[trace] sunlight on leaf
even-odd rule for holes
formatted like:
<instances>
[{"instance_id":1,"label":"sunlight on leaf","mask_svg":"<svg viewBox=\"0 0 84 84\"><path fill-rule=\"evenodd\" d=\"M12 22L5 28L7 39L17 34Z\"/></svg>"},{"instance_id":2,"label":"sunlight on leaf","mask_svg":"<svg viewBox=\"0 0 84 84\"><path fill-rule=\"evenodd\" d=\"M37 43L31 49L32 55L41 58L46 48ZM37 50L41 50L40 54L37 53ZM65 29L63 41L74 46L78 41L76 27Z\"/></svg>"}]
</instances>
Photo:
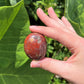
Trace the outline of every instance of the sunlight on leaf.
<instances>
[{"instance_id":1,"label":"sunlight on leaf","mask_svg":"<svg viewBox=\"0 0 84 84\"><path fill-rule=\"evenodd\" d=\"M14 5L18 2L15 0L10 0L10 4L13 5Z\"/></svg>"}]
</instances>

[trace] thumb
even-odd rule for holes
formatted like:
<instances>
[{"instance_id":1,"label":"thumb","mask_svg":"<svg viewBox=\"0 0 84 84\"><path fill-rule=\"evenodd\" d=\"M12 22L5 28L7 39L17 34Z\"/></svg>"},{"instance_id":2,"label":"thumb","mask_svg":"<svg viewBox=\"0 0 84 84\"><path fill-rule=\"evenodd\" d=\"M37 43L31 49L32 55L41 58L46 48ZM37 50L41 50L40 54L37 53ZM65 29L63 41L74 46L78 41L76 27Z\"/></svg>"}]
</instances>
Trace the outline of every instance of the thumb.
<instances>
[{"instance_id":1,"label":"thumb","mask_svg":"<svg viewBox=\"0 0 84 84\"><path fill-rule=\"evenodd\" d=\"M32 61L30 65L30 67L34 68L37 67L41 68L45 70L49 70L48 71L58 75L64 78L66 78L67 75L70 69L70 67L68 63L66 62L68 61L61 61L50 58L46 58L39 60L40 61L34 60ZM67 71L68 71L68 72L67 73Z\"/></svg>"}]
</instances>

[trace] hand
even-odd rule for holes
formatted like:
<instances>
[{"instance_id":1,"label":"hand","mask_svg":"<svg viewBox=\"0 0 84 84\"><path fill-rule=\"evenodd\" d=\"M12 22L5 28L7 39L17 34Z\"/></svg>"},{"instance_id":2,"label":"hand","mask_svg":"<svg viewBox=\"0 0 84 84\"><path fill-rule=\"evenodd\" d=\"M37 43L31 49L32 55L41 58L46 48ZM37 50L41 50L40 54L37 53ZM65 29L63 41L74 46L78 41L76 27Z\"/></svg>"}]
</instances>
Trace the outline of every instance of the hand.
<instances>
[{"instance_id":1,"label":"hand","mask_svg":"<svg viewBox=\"0 0 84 84\"><path fill-rule=\"evenodd\" d=\"M58 41L64 45L72 52L72 56L66 61L61 61L50 58L46 58L46 56L44 59L37 61L33 60L30 65L32 68L37 67L47 70L62 77L75 84L84 84L84 38L81 37L77 35L77 34L71 25L68 21L64 16L63 16L60 20L57 16L51 6L48 10L48 12L49 16L46 15L42 10L43 9L38 8L37 10L37 14L40 19L46 26L30 26L30 30L33 32L37 32L49 37L50 37Z\"/></svg>"}]
</instances>

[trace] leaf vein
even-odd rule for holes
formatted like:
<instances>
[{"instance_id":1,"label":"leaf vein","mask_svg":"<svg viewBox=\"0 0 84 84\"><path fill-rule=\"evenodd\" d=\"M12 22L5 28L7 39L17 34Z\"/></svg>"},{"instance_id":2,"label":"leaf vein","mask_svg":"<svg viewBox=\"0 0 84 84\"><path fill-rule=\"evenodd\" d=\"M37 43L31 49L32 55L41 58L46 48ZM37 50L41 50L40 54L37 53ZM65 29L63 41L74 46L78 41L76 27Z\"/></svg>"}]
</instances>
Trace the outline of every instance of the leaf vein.
<instances>
[{"instance_id":1,"label":"leaf vein","mask_svg":"<svg viewBox=\"0 0 84 84\"><path fill-rule=\"evenodd\" d=\"M20 78L16 76L17 80L21 83L19 84L23 84L22 81L19 79Z\"/></svg>"},{"instance_id":2,"label":"leaf vein","mask_svg":"<svg viewBox=\"0 0 84 84\"><path fill-rule=\"evenodd\" d=\"M3 79L3 75L1 75L1 78L4 84L6 84L6 82L4 78Z\"/></svg>"}]
</instances>

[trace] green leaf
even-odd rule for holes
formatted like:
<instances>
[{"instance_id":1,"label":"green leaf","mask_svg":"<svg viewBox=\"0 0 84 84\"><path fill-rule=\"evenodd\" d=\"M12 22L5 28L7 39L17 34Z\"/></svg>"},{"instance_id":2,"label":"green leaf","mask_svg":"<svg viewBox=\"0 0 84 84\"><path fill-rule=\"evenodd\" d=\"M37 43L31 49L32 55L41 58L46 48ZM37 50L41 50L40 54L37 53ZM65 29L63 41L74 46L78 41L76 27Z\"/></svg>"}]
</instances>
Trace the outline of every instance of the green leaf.
<instances>
[{"instance_id":1,"label":"green leaf","mask_svg":"<svg viewBox=\"0 0 84 84\"><path fill-rule=\"evenodd\" d=\"M47 71L45 71L41 69L35 68L37 69L30 68L30 64L31 60L27 60L29 59L26 55L24 51L24 41L26 37L30 32L29 27L30 23L29 18L24 6L23 0L20 1L20 2L13 6L7 6L0 12L4 15L4 13L9 14L11 15L10 16L15 13L16 15L17 16L13 17L14 18L12 22L8 28L8 29L3 37L0 41L0 84L48 84L49 81L51 76L51 75L52 74ZM5 16L4 18L7 20L10 18L11 21L12 19L12 17ZM13 11L16 10L16 12L14 12L10 14L10 11L11 12ZM0 24L0 26L3 26L3 24ZM2 13L2 11L3 11L5 12ZM10 9L12 10L9 10ZM18 13L17 11L18 10ZM17 15L16 13L17 12Z\"/></svg>"},{"instance_id":2,"label":"green leaf","mask_svg":"<svg viewBox=\"0 0 84 84\"><path fill-rule=\"evenodd\" d=\"M28 5L29 4L33 1L31 0L24 0L24 4Z\"/></svg>"},{"instance_id":3,"label":"green leaf","mask_svg":"<svg viewBox=\"0 0 84 84\"><path fill-rule=\"evenodd\" d=\"M12 18L5 16L4 19L6 19L6 21L10 19L10 21L12 21L12 22L9 27L8 28L8 29L4 36L0 42L0 57L2 58L0 62L0 66L1 65L0 67L7 67L9 66L12 60L15 60L16 62L15 66L18 68L19 67L25 63L28 59L28 58L25 53L24 50L24 40L29 33L30 33L29 26L30 25L28 16L24 7L23 0L21 1L14 6L15 7L10 6L10 9L13 9L9 11L6 13L10 13L10 11L15 10L16 12L13 12L13 15L15 15L15 17L13 17L13 22L12 19ZM5 11L7 11L9 7L6 7L6 8L1 11L7 12ZM3 60L4 65L2 65L2 64L2 59L5 60L4 62ZM16 58L16 60L14 59L13 58L14 55ZM4 27L3 26L3 24L0 24L0 26ZM7 58L5 59L3 58L5 58L5 54ZM7 27L9 24L6 23ZM9 56L11 60L8 59ZM11 13L10 16L12 16ZM17 14L15 13L17 12Z\"/></svg>"},{"instance_id":4,"label":"green leaf","mask_svg":"<svg viewBox=\"0 0 84 84\"><path fill-rule=\"evenodd\" d=\"M84 37L84 0L65 0L65 15L71 23L74 28L79 35Z\"/></svg>"},{"instance_id":5,"label":"green leaf","mask_svg":"<svg viewBox=\"0 0 84 84\"><path fill-rule=\"evenodd\" d=\"M0 6L9 6L10 4L9 0L0 0Z\"/></svg>"},{"instance_id":6,"label":"green leaf","mask_svg":"<svg viewBox=\"0 0 84 84\"><path fill-rule=\"evenodd\" d=\"M19 3L14 6L6 6L0 7L0 40L1 40L6 32L13 22L15 18L21 7L23 3L20 2L22 1L18 2Z\"/></svg>"},{"instance_id":7,"label":"green leaf","mask_svg":"<svg viewBox=\"0 0 84 84\"><path fill-rule=\"evenodd\" d=\"M38 69L32 69L29 67L30 61L29 61L26 63L21 67L17 69L14 67L14 63L12 63L9 67L4 69L4 71L1 67L0 70L0 74L1 72L0 77L0 84L48 84L48 83L50 79L51 73L48 72L41 69L36 68Z\"/></svg>"}]
</instances>

